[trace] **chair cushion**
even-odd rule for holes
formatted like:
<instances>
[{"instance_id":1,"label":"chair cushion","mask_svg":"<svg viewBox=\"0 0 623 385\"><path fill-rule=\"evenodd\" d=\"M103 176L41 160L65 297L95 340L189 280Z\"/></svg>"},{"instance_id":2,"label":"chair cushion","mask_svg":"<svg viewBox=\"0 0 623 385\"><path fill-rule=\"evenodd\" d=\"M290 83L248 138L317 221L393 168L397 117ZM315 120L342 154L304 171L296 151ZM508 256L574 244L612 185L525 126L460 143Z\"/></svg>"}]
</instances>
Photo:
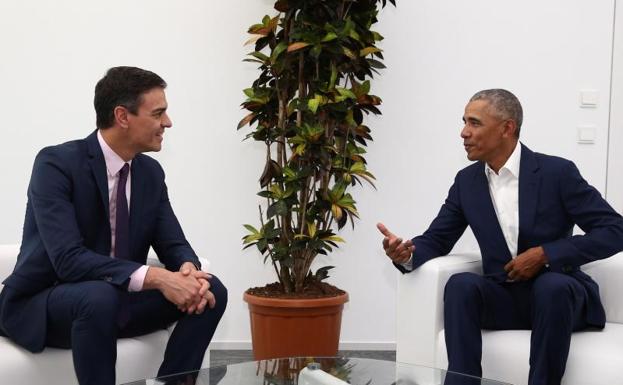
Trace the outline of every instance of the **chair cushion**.
<instances>
[{"instance_id":1,"label":"chair cushion","mask_svg":"<svg viewBox=\"0 0 623 385\"><path fill-rule=\"evenodd\" d=\"M50 385L68 385L77 384L70 350L47 348L41 353L33 354L18 346L6 338L0 336L0 358L2 362L1 379L2 383L17 385L45 384ZM119 339L118 344L117 373L118 373L117 383L123 383L144 378L155 377L159 366L163 359L165 346L169 336L168 331L163 330L138 338Z\"/></svg>"},{"instance_id":2,"label":"chair cushion","mask_svg":"<svg viewBox=\"0 0 623 385\"><path fill-rule=\"evenodd\" d=\"M562 385L597 385L621 383L621 368L623 368L623 325L616 323L607 323L604 330L589 330L577 332L572 335L570 350L565 374ZM483 377L515 384L524 384L528 383L530 339L530 331L522 330L508 330L504 331L483 331L483 355L482 359ZM437 361L441 367L447 367L447 361L444 331L439 334L437 350Z\"/></svg>"}]
</instances>

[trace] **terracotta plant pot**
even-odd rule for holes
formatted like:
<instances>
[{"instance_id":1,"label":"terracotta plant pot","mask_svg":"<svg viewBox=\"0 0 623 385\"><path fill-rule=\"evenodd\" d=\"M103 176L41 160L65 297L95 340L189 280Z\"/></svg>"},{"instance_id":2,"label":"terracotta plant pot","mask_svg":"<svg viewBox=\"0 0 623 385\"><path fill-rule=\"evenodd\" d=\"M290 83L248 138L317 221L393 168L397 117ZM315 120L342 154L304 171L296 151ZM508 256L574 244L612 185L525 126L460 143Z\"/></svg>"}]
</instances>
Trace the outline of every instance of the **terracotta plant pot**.
<instances>
[{"instance_id":1,"label":"terracotta plant pot","mask_svg":"<svg viewBox=\"0 0 623 385\"><path fill-rule=\"evenodd\" d=\"M348 293L333 297L314 299L280 299L255 296L245 292L243 298L248 304L250 313L253 353L256 360L286 357L305 356L333 356L337 355L341 326L341 319L344 303L348 301Z\"/></svg>"}]
</instances>

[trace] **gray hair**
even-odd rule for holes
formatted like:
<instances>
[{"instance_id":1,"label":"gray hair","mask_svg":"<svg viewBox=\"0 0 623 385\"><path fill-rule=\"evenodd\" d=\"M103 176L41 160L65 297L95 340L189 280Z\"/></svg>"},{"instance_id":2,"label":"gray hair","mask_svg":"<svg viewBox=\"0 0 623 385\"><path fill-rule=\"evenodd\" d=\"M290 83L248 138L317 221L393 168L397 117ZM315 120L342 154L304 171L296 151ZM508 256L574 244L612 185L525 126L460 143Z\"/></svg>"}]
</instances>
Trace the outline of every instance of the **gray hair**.
<instances>
[{"instance_id":1,"label":"gray hair","mask_svg":"<svg viewBox=\"0 0 623 385\"><path fill-rule=\"evenodd\" d=\"M516 134L518 138L523 119L523 112L521 104L516 96L509 91L502 89L490 89L480 91L473 95L470 101L483 100L488 101L493 110L491 113L502 119L511 119L515 121L517 127Z\"/></svg>"}]
</instances>

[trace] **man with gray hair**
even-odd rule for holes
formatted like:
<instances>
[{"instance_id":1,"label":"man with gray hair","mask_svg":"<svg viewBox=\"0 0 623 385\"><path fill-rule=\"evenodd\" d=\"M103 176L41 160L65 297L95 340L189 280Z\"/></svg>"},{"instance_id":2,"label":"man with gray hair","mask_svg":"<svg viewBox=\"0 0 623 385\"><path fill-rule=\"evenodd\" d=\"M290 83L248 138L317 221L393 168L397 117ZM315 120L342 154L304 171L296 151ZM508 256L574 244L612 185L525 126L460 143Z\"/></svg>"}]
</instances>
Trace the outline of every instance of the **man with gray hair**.
<instances>
[{"instance_id":1,"label":"man with gray hair","mask_svg":"<svg viewBox=\"0 0 623 385\"><path fill-rule=\"evenodd\" d=\"M511 92L501 89L479 91L470 100L465 109L461 134L468 159L476 162L459 171L439 213L424 234L404 242L379 222L378 227L384 236L383 245L386 253L400 271L407 273L417 268L430 259L448 254L468 225L472 229L481 250L483 274L461 273L452 276L446 285L444 296L444 321L449 370L480 377L482 352L481 329L532 329L531 340L529 384L560 384L565 370L572 332L589 326L603 328L605 323L605 313L600 300L598 284L580 270L580 265L611 256L623 249L623 219L601 196L599 192L585 181L572 161L533 152L518 141L523 114L520 102ZM572 236L572 230L577 224L586 234Z\"/></svg>"}]
</instances>

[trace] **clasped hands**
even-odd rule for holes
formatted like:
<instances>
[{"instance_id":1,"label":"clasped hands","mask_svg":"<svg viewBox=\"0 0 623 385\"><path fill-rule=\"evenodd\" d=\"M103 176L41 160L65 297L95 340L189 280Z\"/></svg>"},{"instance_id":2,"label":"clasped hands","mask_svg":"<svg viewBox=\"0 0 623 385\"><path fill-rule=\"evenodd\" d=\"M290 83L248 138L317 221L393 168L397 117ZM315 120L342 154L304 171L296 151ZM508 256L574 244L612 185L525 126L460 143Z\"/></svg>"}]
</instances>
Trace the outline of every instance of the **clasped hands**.
<instances>
[{"instance_id":1,"label":"clasped hands","mask_svg":"<svg viewBox=\"0 0 623 385\"><path fill-rule=\"evenodd\" d=\"M180 305L178 305L179 310L186 313L191 314L195 313L200 315L205 309L206 305L213 309L215 305L215 298L213 294L210 290L210 284L208 280L211 276L209 273L196 269L195 265L190 262L186 262L180 267L179 271L186 280L190 280L194 290L194 296L192 296L186 301ZM199 284L199 287L197 291L197 284Z\"/></svg>"},{"instance_id":2,"label":"clasped hands","mask_svg":"<svg viewBox=\"0 0 623 385\"><path fill-rule=\"evenodd\" d=\"M161 291L165 298L177 306L179 310L188 314L202 314L206 307L214 308L215 304L215 298L213 294L210 290L210 284L208 280L211 276L209 273L199 270L190 262L185 262L180 268L178 272L173 272L160 268L154 267L150 267L147 274L145 283L148 288L154 288Z\"/></svg>"}]
</instances>

